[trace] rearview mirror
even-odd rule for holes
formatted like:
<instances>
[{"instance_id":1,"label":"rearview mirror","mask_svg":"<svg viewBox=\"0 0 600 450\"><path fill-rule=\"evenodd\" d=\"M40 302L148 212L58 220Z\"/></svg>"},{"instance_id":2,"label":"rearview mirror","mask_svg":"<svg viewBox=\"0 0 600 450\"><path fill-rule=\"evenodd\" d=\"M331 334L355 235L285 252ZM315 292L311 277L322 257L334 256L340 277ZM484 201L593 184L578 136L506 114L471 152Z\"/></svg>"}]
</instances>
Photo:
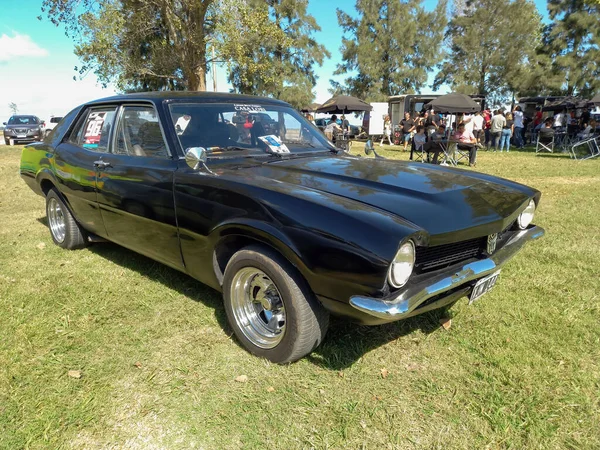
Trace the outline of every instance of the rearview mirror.
<instances>
[{"instance_id":1,"label":"rearview mirror","mask_svg":"<svg viewBox=\"0 0 600 450\"><path fill-rule=\"evenodd\" d=\"M192 170L196 171L200 169L200 167L206 167L207 156L205 148L201 147L191 147L186 150L185 160L188 165Z\"/></svg>"}]
</instances>

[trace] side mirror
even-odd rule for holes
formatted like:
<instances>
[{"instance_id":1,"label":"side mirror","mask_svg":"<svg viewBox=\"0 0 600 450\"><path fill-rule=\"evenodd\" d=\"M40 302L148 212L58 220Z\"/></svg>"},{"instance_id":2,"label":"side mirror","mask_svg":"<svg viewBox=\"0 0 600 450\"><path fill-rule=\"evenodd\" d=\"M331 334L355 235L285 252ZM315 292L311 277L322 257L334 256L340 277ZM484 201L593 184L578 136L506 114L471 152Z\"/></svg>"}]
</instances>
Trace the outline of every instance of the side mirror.
<instances>
[{"instance_id":1,"label":"side mirror","mask_svg":"<svg viewBox=\"0 0 600 450\"><path fill-rule=\"evenodd\" d=\"M385 158L377 154L377 153L374 148L372 141L370 139L366 141L365 148L365 154L367 155L371 155L369 154L373 153L376 159L385 159Z\"/></svg>"},{"instance_id":2,"label":"side mirror","mask_svg":"<svg viewBox=\"0 0 600 450\"><path fill-rule=\"evenodd\" d=\"M200 167L206 167L207 156L205 148L201 147L191 147L186 150L185 161L192 170L196 171L200 169Z\"/></svg>"},{"instance_id":3,"label":"side mirror","mask_svg":"<svg viewBox=\"0 0 600 450\"><path fill-rule=\"evenodd\" d=\"M6 126L8 124L6 122L2 122L4 123L2 124Z\"/></svg>"}]
</instances>

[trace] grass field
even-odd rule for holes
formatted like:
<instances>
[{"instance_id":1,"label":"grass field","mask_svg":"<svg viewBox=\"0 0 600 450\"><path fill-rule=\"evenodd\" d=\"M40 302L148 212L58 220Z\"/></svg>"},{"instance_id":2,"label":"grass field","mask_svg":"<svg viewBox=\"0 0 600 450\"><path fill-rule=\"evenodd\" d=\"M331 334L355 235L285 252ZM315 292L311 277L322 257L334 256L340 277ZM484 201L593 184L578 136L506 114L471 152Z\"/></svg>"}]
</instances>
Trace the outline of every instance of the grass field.
<instances>
[{"instance_id":1,"label":"grass field","mask_svg":"<svg viewBox=\"0 0 600 450\"><path fill-rule=\"evenodd\" d=\"M504 268L496 288L472 306L461 300L451 311L453 325L446 331L439 326L439 312L384 326L361 327L338 320L333 321L326 342L310 356L290 366L275 366L248 354L234 341L218 294L182 274L112 244L98 244L82 251L64 251L53 244L45 224L44 200L32 193L17 176L20 148L0 147L0 448L128 449L349 448L470 448L561 449L600 448L600 159L576 163L563 156L538 157L526 152L495 154L480 152L477 170L530 184L544 192L535 222L547 229L545 237L527 247ZM387 147L384 155L407 160L407 154ZM244 383L235 380L240 374L248 377Z\"/></svg>"}]
</instances>

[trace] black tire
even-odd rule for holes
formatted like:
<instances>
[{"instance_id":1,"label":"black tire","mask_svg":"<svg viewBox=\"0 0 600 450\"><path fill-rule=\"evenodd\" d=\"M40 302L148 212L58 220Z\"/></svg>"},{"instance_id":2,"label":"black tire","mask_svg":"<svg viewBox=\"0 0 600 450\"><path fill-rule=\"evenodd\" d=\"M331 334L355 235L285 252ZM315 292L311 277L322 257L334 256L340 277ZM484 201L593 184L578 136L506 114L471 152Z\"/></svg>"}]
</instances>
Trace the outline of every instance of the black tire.
<instances>
[{"instance_id":1,"label":"black tire","mask_svg":"<svg viewBox=\"0 0 600 450\"><path fill-rule=\"evenodd\" d=\"M234 254L228 263L224 274L223 291L225 308L229 322L242 346L250 352L272 362L282 364L294 362L310 353L321 344L326 334L329 322L329 314L318 301L304 279L290 263L273 250L259 246L252 246L241 250ZM285 311L285 328L279 341L273 348L263 348L247 337L249 325L243 329L234 312L236 293L231 292L235 280L239 280L239 272L256 269L266 275L274 284ZM236 308L238 316L240 308ZM256 317L261 317L257 312Z\"/></svg>"},{"instance_id":2,"label":"black tire","mask_svg":"<svg viewBox=\"0 0 600 450\"><path fill-rule=\"evenodd\" d=\"M87 246L87 237L84 231L75 220L67 207L58 193L55 189L51 189L46 196L46 213L51 236L55 244L65 249L79 249ZM64 224L65 227L55 226L61 222Z\"/></svg>"}]
</instances>

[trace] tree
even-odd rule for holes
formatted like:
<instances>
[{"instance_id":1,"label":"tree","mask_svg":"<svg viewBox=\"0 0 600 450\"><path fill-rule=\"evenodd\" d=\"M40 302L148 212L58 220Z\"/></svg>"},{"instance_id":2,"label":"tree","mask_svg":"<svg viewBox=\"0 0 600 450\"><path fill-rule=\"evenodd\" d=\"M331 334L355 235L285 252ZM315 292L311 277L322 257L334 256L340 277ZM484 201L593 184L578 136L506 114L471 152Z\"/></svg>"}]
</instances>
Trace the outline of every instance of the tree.
<instances>
[{"instance_id":1,"label":"tree","mask_svg":"<svg viewBox=\"0 0 600 450\"><path fill-rule=\"evenodd\" d=\"M560 80L553 93L565 95L580 95L584 97L591 97L595 93L600 91L600 2L596 0L548 0L549 15L552 22L545 31L543 52L551 61L551 73L554 78Z\"/></svg>"},{"instance_id":2,"label":"tree","mask_svg":"<svg viewBox=\"0 0 600 450\"><path fill-rule=\"evenodd\" d=\"M217 0L43 0L42 10L55 25L64 25L68 36L75 40L75 54L84 62L79 71L80 75L93 71L102 83L116 82L117 87L123 90L172 89L206 90L206 74L210 60L207 56L207 47L214 36L215 22L218 15Z\"/></svg>"},{"instance_id":3,"label":"tree","mask_svg":"<svg viewBox=\"0 0 600 450\"><path fill-rule=\"evenodd\" d=\"M337 9L338 21L345 34L341 47L343 63L337 66L336 75L357 73L345 79L346 89L342 89L340 85L334 82L331 91L348 93L371 101L387 100L388 96L419 91L427 81L427 75L441 59L439 47L447 23L446 14L447 4L446 0L439 0L435 11L427 12L422 6L422 0L357 0L355 7L358 14L357 19L342 10Z\"/></svg>"},{"instance_id":4,"label":"tree","mask_svg":"<svg viewBox=\"0 0 600 450\"><path fill-rule=\"evenodd\" d=\"M18 112L18 107L16 103L12 102L11 101L8 105L10 110L11 110L12 115L16 115Z\"/></svg>"},{"instance_id":5,"label":"tree","mask_svg":"<svg viewBox=\"0 0 600 450\"><path fill-rule=\"evenodd\" d=\"M316 78L313 66L322 64L325 57L331 56L326 48L312 37L313 33L320 30L314 17L307 13L308 0L249 0L246 6L258 19L252 21L244 20L244 13L232 15L240 18L240 37L236 41L239 50L231 54L223 52L224 59L228 60L230 73L229 78L236 92L248 94L272 96L286 101L299 108L309 104L313 101L314 96L312 91L316 83ZM263 30L255 30L259 24L268 25Z\"/></svg>"},{"instance_id":6,"label":"tree","mask_svg":"<svg viewBox=\"0 0 600 450\"><path fill-rule=\"evenodd\" d=\"M542 31L541 18L534 4L528 0L471 0L466 2L466 9L454 8L454 16L450 22L446 35L446 39L451 50L435 78L433 87L437 89L443 84L449 84L454 91L469 94L483 94L496 101L505 100L510 94L514 95L529 88L535 81L532 68L538 64L536 50L541 42Z\"/></svg>"}]
</instances>

